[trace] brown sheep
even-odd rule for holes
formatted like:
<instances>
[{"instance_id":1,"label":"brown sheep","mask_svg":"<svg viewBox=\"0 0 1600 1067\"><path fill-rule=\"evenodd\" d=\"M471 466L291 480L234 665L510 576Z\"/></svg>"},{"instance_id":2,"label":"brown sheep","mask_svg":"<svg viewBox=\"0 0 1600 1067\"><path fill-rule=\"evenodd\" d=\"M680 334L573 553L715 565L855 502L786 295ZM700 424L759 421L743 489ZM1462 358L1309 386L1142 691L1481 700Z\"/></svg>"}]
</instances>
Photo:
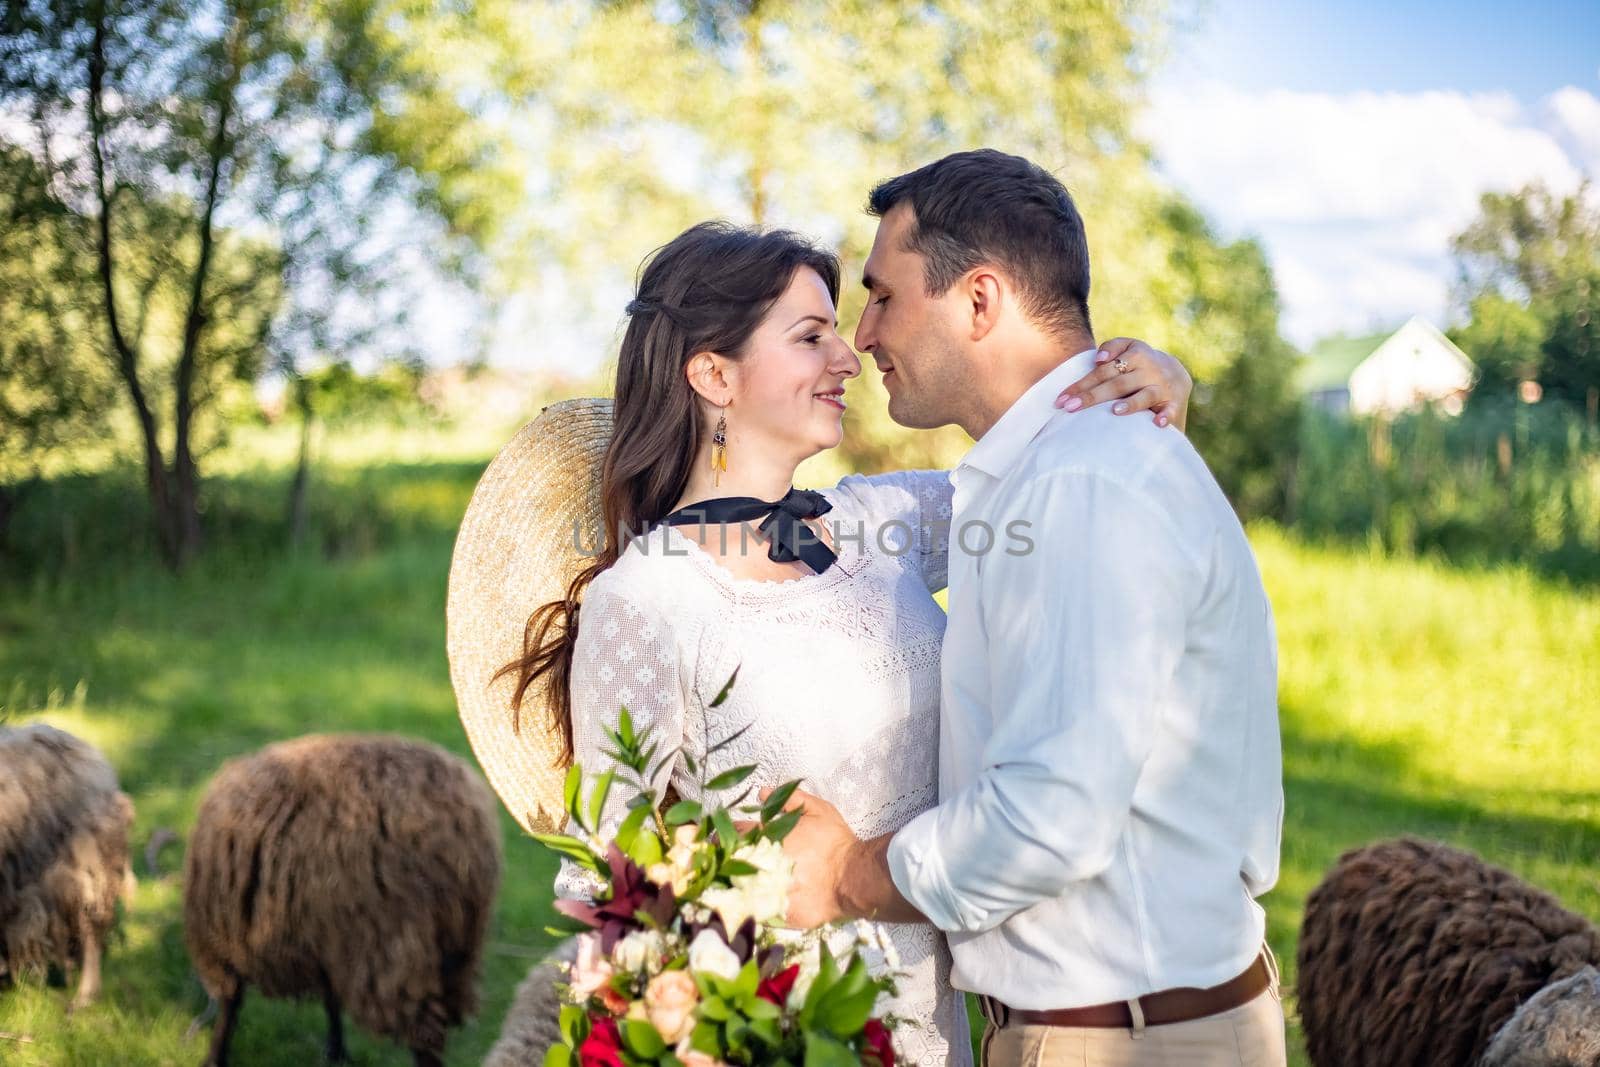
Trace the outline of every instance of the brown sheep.
<instances>
[{"instance_id":1,"label":"brown sheep","mask_svg":"<svg viewBox=\"0 0 1600 1067\"><path fill-rule=\"evenodd\" d=\"M105 758L86 742L51 726L39 723L16 727L0 727L0 987L25 970L81 967L80 984L69 1010L85 1007L98 996L101 985L101 958L108 934L116 919L118 900L130 897L134 887L129 848L129 833L135 812L129 798L119 790L116 774Z\"/></svg>"},{"instance_id":2,"label":"brown sheep","mask_svg":"<svg viewBox=\"0 0 1600 1067\"><path fill-rule=\"evenodd\" d=\"M1600 930L1560 905L1552 896L1467 852L1433 842L1404 838L1347 851L1308 898L1298 951L1298 1006L1310 1060L1321 1067L1457 1067L1477 1063L1498 1028L1538 991L1600 961Z\"/></svg>"},{"instance_id":3,"label":"brown sheep","mask_svg":"<svg viewBox=\"0 0 1600 1067\"><path fill-rule=\"evenodd\" d=\"M327 1055L336 1062L345 1059L340 1007L366 1029L410 1047L417 1067L439 1066L448 1031L477 1009L476 979L501 870L498 806L485 784L464 761L431 744L389 736L313 735L269 746L257 754L226 762L207 790L186 855L184 918L188 949L205 989L220 1006L207 1063L222 1067L246 986L254 983L267 997L319 997L328 1015Z\"/></svg>"}]
</instances>

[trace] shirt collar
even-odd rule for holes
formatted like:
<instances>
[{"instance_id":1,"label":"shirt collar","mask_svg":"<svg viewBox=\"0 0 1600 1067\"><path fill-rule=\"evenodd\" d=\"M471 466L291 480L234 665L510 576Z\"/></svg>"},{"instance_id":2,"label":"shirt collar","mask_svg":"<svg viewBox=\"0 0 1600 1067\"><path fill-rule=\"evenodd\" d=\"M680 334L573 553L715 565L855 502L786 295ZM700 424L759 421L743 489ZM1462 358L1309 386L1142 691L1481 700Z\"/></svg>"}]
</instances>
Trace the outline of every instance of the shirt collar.
<instances>
[{"instance_id":1,"label":"shirt collar","mask_svg":"<svg viewBox=\"0 0 1600 1067\"><path fill-rule=\"evenodd\" d=\"M974 445L962 459L959 466L975 468L995 478L1003 477L1045 425L1059 410L1053 404L1061 390L1090 372L1097 349L1087 349L1062 362L1027 390Z\"/></svg>"}]
</instances>

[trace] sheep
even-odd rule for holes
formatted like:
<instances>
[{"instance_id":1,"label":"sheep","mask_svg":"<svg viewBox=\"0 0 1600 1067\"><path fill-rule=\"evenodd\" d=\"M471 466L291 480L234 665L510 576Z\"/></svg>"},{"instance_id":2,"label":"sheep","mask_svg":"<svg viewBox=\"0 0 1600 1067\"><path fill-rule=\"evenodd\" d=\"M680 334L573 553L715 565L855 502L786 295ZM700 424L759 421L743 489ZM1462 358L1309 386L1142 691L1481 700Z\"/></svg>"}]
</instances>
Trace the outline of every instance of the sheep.
<instances>
[{"instance_id":1,"label":"sheep","mask_svg":"<svg viewBox=\"0 0 1600 1067\"><path fill-rule=\"evenodd\" d=\"M368 1030L410 1047L416 1067L440 1066L447 1033L477 1009L476 979L502 867L498 805L486 786L464 761L431 744L384 735L309 735L225 763L207 789L185 857L184 932L192 963L219 1013L206 1064L223 1067L246 987L253 983L268 997L320 997L328 1018L327 1057L335 1062L346 1060L340 1008Z\"/></svg>"},{"instance_id":2,"label":"sheep","mask_svg":"<svg viewBox=\"0 0 1600 1067\"><path fill-rule=\"evenodd\" d=\"M1538 991L1600 961L1600 930L1540 890L1469 853L1437 843L1404 837L1347 851L1308 898L1298 951L1298 1007L1310 1060L1321 1067L1456 1067L1477 1063L1498 1028Z\"/></svg>"},{"instance_id":3,"label":"sheep","mask_svg":"<svg viewBox=\"0 0 1600 1067\"><path fill-rule=\"evenodd\" d=\"M101 991L101 956L116 918L118 900L130 900L135 887L128 841L135 810L108 761L86 742L47 724L38 723L15 727L0 727L0 988L26 970L81 967L80 985L68 1008L72 1012L92 1004Z\"/></svg>"},{"instance_id":4,"label":"sheep","mask_svg":"<svg viewBox=\"0 0 1600 1067\"><path fill-rule=\"evenodd\" d=\"M1547 986L1520 1008L1496 1034L1478 1067L1600 1067L1600 971L1587 967L1576 974Z\"/></svg>"},{"instance_id":5,"label":"sheep","mask_svg":"<svg viewBox=\"0 0 1600 1067\"><path fill-rule=\"evenodd\" d=\"M562 1000L558 986L567 981L570 966L576 958L576 938L567 938L542 961L534 966L517 989L502 1026L500 1036L483 1063L483 1067L542 1067L547 1050L561 1040L558 1022Z\"/></svg>"}]
</instances>

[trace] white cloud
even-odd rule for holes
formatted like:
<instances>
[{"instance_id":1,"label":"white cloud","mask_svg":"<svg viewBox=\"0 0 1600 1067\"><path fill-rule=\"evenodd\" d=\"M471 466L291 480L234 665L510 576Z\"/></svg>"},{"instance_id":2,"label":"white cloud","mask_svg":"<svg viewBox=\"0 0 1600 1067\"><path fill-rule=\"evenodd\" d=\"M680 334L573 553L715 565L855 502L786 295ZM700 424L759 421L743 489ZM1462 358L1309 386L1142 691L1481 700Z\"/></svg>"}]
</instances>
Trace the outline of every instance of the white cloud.
<instances>
[{"instance_id":1,"label":"white cloud","mask_svg":"<svg viewBox=\"0 0 1600 1067\"><path fill-rule=\"evenodd\" d=\"M1584 174L1600 177L1600 99L1585 89L1566 87L1527 109L1510 95L1449 92L1335 94L1283 91L1250 92L1215 82L1162 87L1141 120L1140 132L1155 148L1166 175L1230 232L1260 235L1273 260L1285 305L1284 332L1302 345L1336 329L1364 330L1420 313L1443 322L1452 274L1449 239L1474 217L1481 193L1541 181L1561 193L1575 189Z\"/></svg>"}]
</instances>

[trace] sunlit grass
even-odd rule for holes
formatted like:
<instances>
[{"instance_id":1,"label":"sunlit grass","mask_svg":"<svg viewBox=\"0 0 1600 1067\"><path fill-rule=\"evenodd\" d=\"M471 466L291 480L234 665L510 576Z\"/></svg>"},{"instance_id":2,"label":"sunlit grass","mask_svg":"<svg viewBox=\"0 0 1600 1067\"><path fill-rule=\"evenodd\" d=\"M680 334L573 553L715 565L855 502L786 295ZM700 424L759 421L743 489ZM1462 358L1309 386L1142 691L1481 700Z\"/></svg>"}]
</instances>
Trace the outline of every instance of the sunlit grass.
<instances>
[{"instance_id":1,"label":"sunlit grass","mask_svg":"<svg viewBox=\"0 0 1600 1067\"><path fill-rule=\"evenodd\" d=\"M363 501L341 529L372 529L370 551L289 554L217 552L178 579L144 563L94 567L63 581L18 582L0 592L0 698L10 716L54 722L95 742L111 757L138 808L139 890L108 959L102 1003L70 1019L62 1012L69 993L29 981L0 1000L0 1062L23 1065L199 1063L208 1034L185 1038L190 1019L205 1006L181 942L180 848L163 849L158 875L142 870L143 845L158 826L187 834L205 783L224 759L277 739L314 731L385 730L433 740L466 755L444 658L444 592L454 529L487 453L329 466L332 491ZM1272 527L1251 531L1278 620L1287 794L1283 879L1267 901L1272 941L1292 982L1295 934L1306 894L1343 848L1402 831L1441 837L1474 849L1556 892L1572 907L1600 919L1600 743L1594 694L1600 681L1600 599L1511 568L1468 572L1429 562L1388 560L1363 551L1307 547ZM483 1010L450 1040L449 1062L475 1065L493 1042L513 988L542 947L552 865L506 818L507 869L485 969ZM321 1057L321 1009L248 997L236 1046L237 1063L298 1066ZM406 1053L351 1030L352 1053L357 1064L409 1064ZM282 471L267 464L227 491L281 490Z\"/></svg>"}]
</instances>

